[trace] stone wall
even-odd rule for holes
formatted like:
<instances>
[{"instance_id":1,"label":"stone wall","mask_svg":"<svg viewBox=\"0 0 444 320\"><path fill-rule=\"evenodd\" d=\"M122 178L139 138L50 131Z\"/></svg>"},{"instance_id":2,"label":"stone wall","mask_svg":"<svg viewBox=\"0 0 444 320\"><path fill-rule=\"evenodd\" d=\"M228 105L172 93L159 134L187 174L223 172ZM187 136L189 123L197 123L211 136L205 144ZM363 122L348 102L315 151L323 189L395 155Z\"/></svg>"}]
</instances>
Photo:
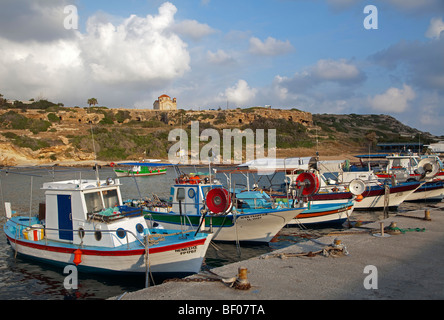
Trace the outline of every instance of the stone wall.
<instances>
[{"instance_id":1,"label":"stone wall","mask_svg":"<svg viewBox=\"0 0 444 320\"><path fill-rule=\"evenodd\" d=\"M312 114L294 109L289 110L285 109L252 108L248 109L214 110L205 110L201 111L191 110L165 111L161 111L149 109L104 109L102 111L90 111L86 108L65 108L54 113L60 118L60 124L72 125L87 124L98 124L105 116L104 112L117 114L117 112L122 111L127 112L129 115L123 123L131 121L140 121L140 122L153 120L162 121L172 126L179 126L182 120L184 124L193 121L197 121L209 123L220 126L226 125L233 126L246 125L260 118L279 119L283 119L308 126L313 124ZM29 109L25 111L18 109L10 109L29 118L47 120L49 112L43 110ZM10 110L0 110L0 115L6 112Z\"/></svg>"}]
</instances>

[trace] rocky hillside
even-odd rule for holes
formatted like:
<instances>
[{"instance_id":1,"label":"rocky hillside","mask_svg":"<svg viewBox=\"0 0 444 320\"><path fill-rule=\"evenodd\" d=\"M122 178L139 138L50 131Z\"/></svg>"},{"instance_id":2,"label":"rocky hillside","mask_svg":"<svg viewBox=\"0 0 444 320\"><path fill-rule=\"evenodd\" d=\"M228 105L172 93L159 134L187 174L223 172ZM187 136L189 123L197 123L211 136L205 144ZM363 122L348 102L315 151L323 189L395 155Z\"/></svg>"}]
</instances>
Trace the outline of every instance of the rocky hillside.
<instances>
[{"instance_id":1,"label":"rocky hillside","mask_svg":"<svg viewBox=\"0 0 444 320\"><path fill-rule=\"evenodd\" d=\"M321 114L315 114L313 118L314 125L321 129L319 131L323 139L340 140L346 141L371 144L371 147L375 147L377 143L392 142L409 142L413 141L417 142L419 138L424 143L428 143L436 141L439 138L427 132L423 132L405 125L391 116L385 115L359 115L355 114L343 115Z\"/></svg>"},{"instance_id":2,"label":"rocky hillside","mask_svg":"<svg viewBox=\"0 0 444 320\"><path fill-rule=\"evenodd\" d=\"M215 128L222 135L222 129L252 129L254 133L258 129L277 129L277 157L314 155L317 150L322 155L338 157L356 152L368 151L369 145L374 149L377 142L390 141L417 141L417 135L421 134L421 141L432 141L437 138L404 125L392 117L381 115L344 115L312 114L295 109L281 110L262 108L199 111L183 110L166 112L149 110L110 109L103 107L77 108L67 108L44 100L28 105L15 105L3 104L0 110L0 165L76 164L97 159L105 163L121 160L151 158L160 158L167 159L169 149L174 142L168 141L168 135L172 128L182 128L190 134L191 121L198 121L200 132L208 128Z\"/></svg>"}]
</instances>

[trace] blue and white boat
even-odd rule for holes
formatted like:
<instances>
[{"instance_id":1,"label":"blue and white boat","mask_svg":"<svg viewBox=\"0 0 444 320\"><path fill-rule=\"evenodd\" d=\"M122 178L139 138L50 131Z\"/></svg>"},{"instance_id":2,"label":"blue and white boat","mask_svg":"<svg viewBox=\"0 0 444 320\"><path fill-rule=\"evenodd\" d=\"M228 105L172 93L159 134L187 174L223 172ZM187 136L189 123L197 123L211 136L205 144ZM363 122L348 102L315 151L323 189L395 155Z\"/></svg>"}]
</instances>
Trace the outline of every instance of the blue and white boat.
<instances>
[{"instance_id":1,"label":"blue and white boat","mask_svg":"<svg viewBox=\"0 0 444 320\"><path fill-rule=\"evenodd\" d=\"M144 211L146 218L157 222L166 228L188 227L194 230L204 228L214 233L213 241L232 242L267 243L288 223L299 214L306 209L306 206L291 208L282 207L266 208L242 208L232 201L231 195L221 184L209 179L210 178L177 180L171 188L171 206L158 206L154 205L146 206Z\"/></svg>"},{"instance_id":2,"label":"blue and white boat","mask_svg":"<svg viewBox=\"0 0 444 320\"><path fill-rule=\"evenodd\" d=\"M4 232L15 254L53 264L65 266L75 264L80 271L98 272L183 274L190 274L199 272L209 244L212 238L212 233L184 232L150 227L141 210L122 205L119 180L108 179L104 181L96 180L73 180L43 183L46 201L38 215L20 215L12 214L10 202L6 206L7 221L4 226Z\"/></svg>"},{"instance_id":3,"label":"blue and white boat","mask_svg":"<svg viewBox=\"0 0 444 320\"><path fill-rule=\"evenodd\" d=\"M342 202L329 202L316 204L309 201L307 204L307 208L297 215L287 223L287 226L320 226L340 224L344 223L352 215L355 203L354 199L350 199ZM243 210L250 208L261 208L286 207L288 202L291 208L293 200L291 199L282 198L277 201L271 197L268 193L255 190L249 191L236 192L236 199L239 205L238 206Z\"/></svg>"}]
</instances>

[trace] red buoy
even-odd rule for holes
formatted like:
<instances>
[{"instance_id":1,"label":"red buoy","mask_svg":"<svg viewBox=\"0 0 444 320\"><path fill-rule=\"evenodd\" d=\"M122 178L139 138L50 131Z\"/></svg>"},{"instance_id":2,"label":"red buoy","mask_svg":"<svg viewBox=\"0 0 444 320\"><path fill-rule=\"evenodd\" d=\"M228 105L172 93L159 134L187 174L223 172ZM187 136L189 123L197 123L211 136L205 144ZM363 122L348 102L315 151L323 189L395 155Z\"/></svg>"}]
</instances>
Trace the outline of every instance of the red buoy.
<instances>
[{"instance_id":1,"label":"red buoy","mask_svg":"<svg viewBox=\"0 0 444 320\"><path fill-rule=\"evenodd\" d=\"M82 253L80 249L78 249L74 251L74 257L73 262L76 266L80 264L82 261L81 259Z\"/></svg>"}]
</instances>

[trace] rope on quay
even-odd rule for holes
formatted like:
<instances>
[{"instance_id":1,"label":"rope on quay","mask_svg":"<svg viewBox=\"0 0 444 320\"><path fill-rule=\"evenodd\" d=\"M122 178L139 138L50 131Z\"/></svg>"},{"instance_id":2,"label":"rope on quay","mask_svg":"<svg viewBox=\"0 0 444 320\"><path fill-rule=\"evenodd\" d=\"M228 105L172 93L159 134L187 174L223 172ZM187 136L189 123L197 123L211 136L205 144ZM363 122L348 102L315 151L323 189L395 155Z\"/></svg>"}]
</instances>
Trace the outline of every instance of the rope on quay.
<instances>
[{"instance_id":1,"label":"rope on quay","mask_svg":"<svg viewBox=\"0 0 444 320\"><path fill-rule=\"evenodd\" d=\"M392 222L390 226L387 228L387 232L391 234L400 234L400 233L404 234L407 232L425 232L426 229L424 228L399 228L395 222Z\"/></svg>"},{"instance_id":2,"label":"rope on quay","mask_svg":"<svg viewBox=\"0 0 444 320\"><path fill-rule=\"evenodd\" d=\"M312 252L314 251L295 253L272 253L263 255L259 258L263 259L267 259L277 257L282 259L286 259L290 257L314 257L318 255L321 255L325 257L338 257L350 254L349 253L345 245L339 239L335 239L333 243L329 245L326 245L326 247L317 251Z\"/></svg>"}]
</instances>

